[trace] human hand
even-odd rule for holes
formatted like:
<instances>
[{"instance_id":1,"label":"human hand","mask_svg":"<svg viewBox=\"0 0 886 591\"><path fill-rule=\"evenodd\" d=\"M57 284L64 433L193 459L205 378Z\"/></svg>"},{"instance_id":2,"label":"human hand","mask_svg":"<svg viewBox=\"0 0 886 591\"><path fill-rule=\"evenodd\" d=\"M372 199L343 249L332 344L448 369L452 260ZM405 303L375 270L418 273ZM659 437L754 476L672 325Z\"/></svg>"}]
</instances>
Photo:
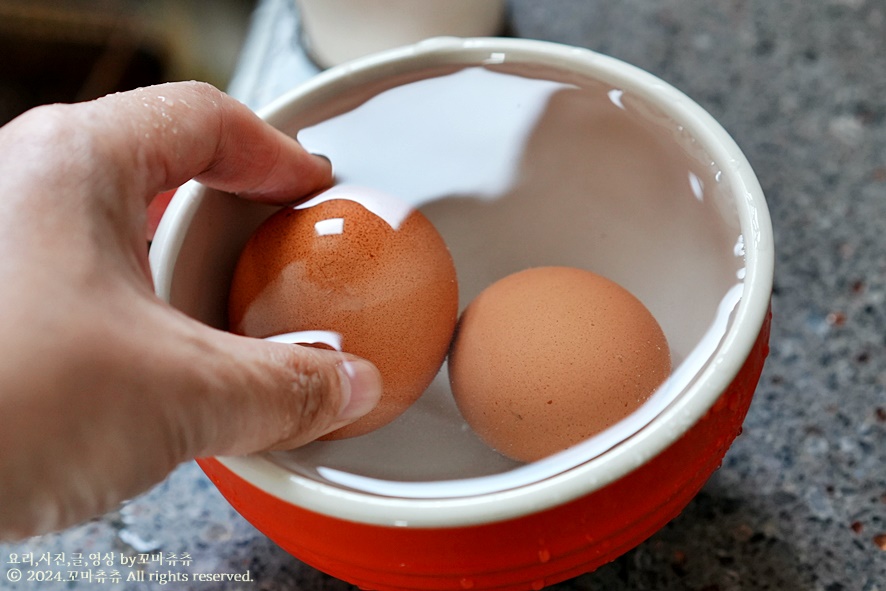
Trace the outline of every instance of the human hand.
<instances>
[{"instance_id":1,"label":"human hand","mask_svg":"<svg viewBox=\"0 0 886 591\"><path fill-rule=\"evenodd\" d=\"M207 327L164 304L153 294L145 239L145 206L152 196L194 177L213 187L270 203L292 201L331 184L331 167L323 158L309 155L294 140L266 125L245 107L207 84L175 83L114 95L87 103L39 107L0 128L0 317L0 539L13 539L59 529L105 511L159 481L180 462L196 457L296 447L358 418L373 408L381 393L380 375L369 362L334 352L241 337Z\"/></svg>"}]
</instances>

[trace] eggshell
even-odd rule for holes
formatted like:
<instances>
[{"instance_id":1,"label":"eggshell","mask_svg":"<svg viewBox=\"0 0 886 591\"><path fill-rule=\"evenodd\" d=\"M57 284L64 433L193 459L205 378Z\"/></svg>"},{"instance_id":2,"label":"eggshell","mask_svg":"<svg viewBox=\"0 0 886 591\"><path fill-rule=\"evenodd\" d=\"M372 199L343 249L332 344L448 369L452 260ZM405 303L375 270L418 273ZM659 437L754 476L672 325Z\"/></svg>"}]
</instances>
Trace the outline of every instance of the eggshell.
<instances>
[{"instance_id":1,"label":"eggshell","mask_svg":"<svg viewBox=\"0 0 886 591\"><path fill-rule=\"evenodd\" d=\"M536 460L571 446L616 423L641 405L670 373L671 363L667 341L657 321L639 300L621 286L590 271L566 267L537 267L509 275L485 289L463 312L447 363L452 391L463 417L481 438L504 455L525 462Z\"/></svg>"},{"instance_id":2,"label":"eggshell","mask_svg":"<svg viewBox=\"0 0 886 591\"><path fill-rule=\"evenodd\" d=\"M423 214L386 195L351 187L338 187L302 205L282 209L263 223L246 244L236 267L229 297L229 327L233 332L261 338L294 331L321 330L340 333L342 350L371 360L379 369L385 386L380 404L365 417L324 437L336 439L361 435L385 425L405 411L427 388L444 361L458 317L458 291L454 265L443 239Z\"/></svg>"}]
</instances>

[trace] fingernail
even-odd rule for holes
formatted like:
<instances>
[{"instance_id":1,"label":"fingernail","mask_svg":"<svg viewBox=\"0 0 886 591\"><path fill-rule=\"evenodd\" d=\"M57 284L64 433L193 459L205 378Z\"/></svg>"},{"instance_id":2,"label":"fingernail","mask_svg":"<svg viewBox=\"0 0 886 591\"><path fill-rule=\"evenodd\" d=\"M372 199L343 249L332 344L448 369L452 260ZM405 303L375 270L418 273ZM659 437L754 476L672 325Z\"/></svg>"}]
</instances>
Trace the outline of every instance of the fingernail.
<instances>
[{"instance_id":1,"label":"fingernail","mask_svg":"<svg viewBox=\"0 0 886 591\"><path fill-rule=\"evenodd\" d=\"M331 161L329 157L323 154L317 153L311 153L312 156L319 158L323 160L327 163L331 165Z\"/></svg>"},{"instance_id":2,"label":"fingernail","mask_svg":"<svg viewBox=\"0 0 886 591\"><path fill-rule=\"evenodd\" d=\"M322 161L322 166L326 167L329 171L329 175L334 178L335 176L335 172L334 167L329 157L323 154L316 153L312 153L311 156L318 160Z\"/></svg>"},{"instance_id":3,"label":"fingernail","mask_svg":"<svg viewBox=\"0 0 886 591\"><path fill-rule=\"evenodd\" d=\"M341 362L337 367L344 384L348 384L349 398L337 417L341 420L351 421L364 416L376 406L382 394L382 382L380 374L374 365L364 360L350 360Z\"/></svg>"}]
</instances>

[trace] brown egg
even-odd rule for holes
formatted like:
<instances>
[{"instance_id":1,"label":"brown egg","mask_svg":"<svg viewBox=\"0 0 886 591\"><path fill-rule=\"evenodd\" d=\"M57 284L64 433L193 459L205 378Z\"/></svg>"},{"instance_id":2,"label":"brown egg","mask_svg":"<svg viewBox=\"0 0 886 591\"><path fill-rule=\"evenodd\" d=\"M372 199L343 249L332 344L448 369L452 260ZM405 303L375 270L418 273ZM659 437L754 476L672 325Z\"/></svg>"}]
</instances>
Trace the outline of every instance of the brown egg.
<instances>
[{"instance_id":1,"label":"brown egg","mask_svg":"<svg viewBox=\"0 0 886 591\"><path fill-rule=\"evenodd\" d=\"M448 368L452 390L462 415L479 436L500 453L521 461L533 461L564 449L604 430L637 409L670 374L671 364L667 341L654 317L637 298L616 283L588 271L566 267L539 267L512 274L487 287L463 312L450 353Z\"/></svg>"},{"instance_id":2,"label":"brown egg","mask_svg":"<svg viewBox=\"0 0 886 591\"><path fill-rule=\"evenodd\" d=\"M232 332L260 338L296 331L323 330L340 334L342 350L366 358L378 366L385 387L379 405L365 417L324 437L336 439L361 435L385 425L405 411L426 389L444 361L458 316L458 290L453 260L442 238L425 216L389 197L367 190L337 186L304 204L279 210L258 228L244 248L234 273L229 300L229 321Z\"/></svg>"}]
</instances>

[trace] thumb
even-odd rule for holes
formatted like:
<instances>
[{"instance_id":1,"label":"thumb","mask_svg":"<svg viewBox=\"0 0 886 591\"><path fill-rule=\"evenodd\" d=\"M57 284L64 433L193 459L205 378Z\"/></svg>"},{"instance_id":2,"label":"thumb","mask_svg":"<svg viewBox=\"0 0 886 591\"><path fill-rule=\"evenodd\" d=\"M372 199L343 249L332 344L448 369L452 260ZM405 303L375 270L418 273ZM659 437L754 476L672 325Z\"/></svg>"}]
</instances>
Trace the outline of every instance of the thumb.
<instances>
[{"instance_id":1,"label":"thumb","mask_svg":"<svg viewBox=\"0 0 886 591\"><path fill-rule=\"evenodd\" d=\"M168 406L177 409L176 430L185 445L185 459L210 455L237 455L266 450L295 448L354 421L363 416L376 406L382 394L381 374L370 362L349 354L298 345L273 342L240 336L198 325L189 355L176 354L174 362L188 377L178 380L176 403ZM186 366L180 364L189 358L193 361Z\"/></svg>"}]
</instances>

